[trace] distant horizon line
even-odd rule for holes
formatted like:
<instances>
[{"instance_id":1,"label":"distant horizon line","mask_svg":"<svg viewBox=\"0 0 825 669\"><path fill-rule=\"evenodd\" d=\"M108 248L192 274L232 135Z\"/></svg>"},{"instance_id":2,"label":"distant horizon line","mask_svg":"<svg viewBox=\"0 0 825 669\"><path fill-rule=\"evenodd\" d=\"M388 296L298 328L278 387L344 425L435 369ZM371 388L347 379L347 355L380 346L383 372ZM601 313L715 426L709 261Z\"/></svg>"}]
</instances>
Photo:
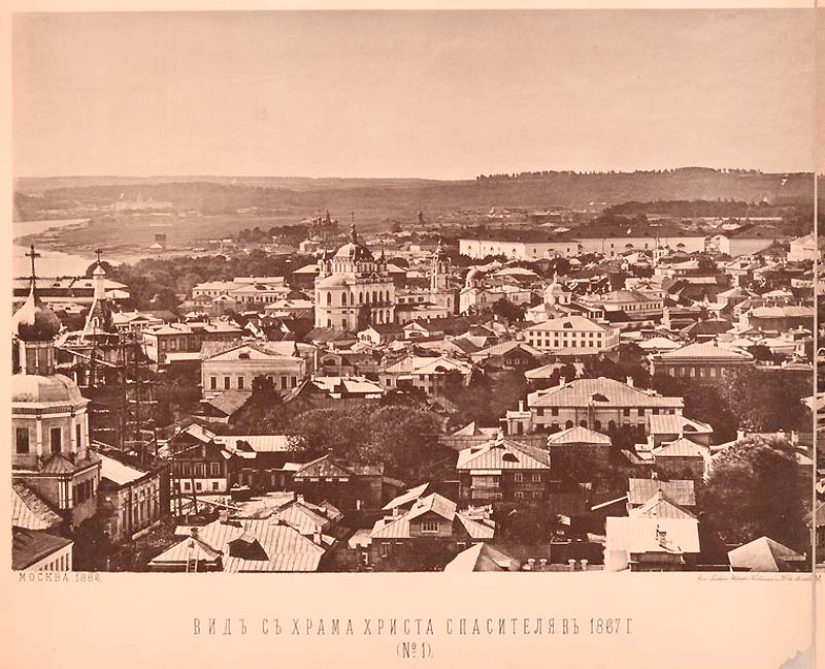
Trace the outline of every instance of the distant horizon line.
<instances>
[{"instance_id":1,"label":"distant horizon line","mask_svg":"<svg viewBox=\"0 0 825 669\"><path fill-rule=\"evenodd\" d=\"M292 179L315 180L392 180L449 182L474 181L483 176L487 177L549 173L600 174L623 174L665 172L696 169L720 172L754 172L769 175L808 175L825 176L825 172L818 172L814 170L765 170L760 168L736 167L714 167L699 165L685 165L677 167L647 168L599 169L586 170L576 169L527 169L514 172L481 172L471 177L452 177L400 176L345 176L337 175L316 176L273 174L190 173L164 174L70 174L26 175L12 176L13 181L25 179L40 180L69 179L165 179L169 178L206 179L214 178L227 179Z\"/></svg>"}]
</instances>

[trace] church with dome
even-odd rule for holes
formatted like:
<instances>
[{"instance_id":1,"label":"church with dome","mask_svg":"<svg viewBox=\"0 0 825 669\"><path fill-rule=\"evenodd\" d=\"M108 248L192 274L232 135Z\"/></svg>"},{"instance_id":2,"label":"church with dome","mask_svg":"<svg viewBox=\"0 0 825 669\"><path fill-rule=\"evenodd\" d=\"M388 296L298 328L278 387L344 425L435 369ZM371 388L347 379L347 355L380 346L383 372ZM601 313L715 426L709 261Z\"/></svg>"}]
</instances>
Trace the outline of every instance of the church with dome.
<instances>
[{"instance_id":1,"label":"church with dome","mask_svg":"<svg viewBox=\"0 0 825 669\"><path fill-rule=\"evenodd\" d=\"M29 494L33 493L63 519L66 530L72 531L97 512L96 497L101 475L101 458L90 449L87 407L89 403L73 380L56 372L56 358L55 341L61 329L61 323L55 313L43 305L37 296L36 281L33 267L29 297L13 316L13 374L11 379L12 403L12 478L16 488L23 485ZM32 248L32 263L36 254Z\"/></svg>"},{"instance_id":2,"label":"church with dome","mask_svg":"<svg viewBox=\"0 0 825 669\"><path fill-rule=\"evenodd\" d=\"M394 322L396 298L394 282L388 272L387 263L383 253L376 259L366 245L360 241L353 223L350 234L350 241L338 249L334 255L326 253L319 259L319 272L315 284L315 327L347 331L357 331L371 324L386 324Z\"/></svg>"}]
</instances>

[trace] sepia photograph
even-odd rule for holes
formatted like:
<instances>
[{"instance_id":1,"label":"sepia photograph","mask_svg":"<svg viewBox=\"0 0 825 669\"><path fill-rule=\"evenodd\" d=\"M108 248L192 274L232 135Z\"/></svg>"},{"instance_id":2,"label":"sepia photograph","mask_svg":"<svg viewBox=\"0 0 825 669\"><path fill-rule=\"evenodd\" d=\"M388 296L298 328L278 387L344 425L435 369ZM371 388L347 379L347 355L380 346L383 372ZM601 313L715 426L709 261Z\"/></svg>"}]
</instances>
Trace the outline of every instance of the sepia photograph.
<instances>
[{"instance_id":1,"label":"sepia photograph","mask_svg":"<svg viewBox=\"0 0 825 669\"><path fill-rule=\"evenodd\" d=\"M814 580L825 566L825 454L816 450L817 429L825 431L823 299L817 296L824 158L817 151L817 88L825 27L810 9L591 9L415 11L18 11L11 21L11 213L8 266L11 487L10 570L18 584L69 581L102 598L118 579L167 593L233 588L282 594L313 586L336 593L332 608L257 617L203 610L185 613L184 640L253 627L258 636L395 635L391 655L371 663L420 658L441 667L439 644L463 635L523 642L562 633L582 636L595 666L661 666L657 654L614 655L602 637L657 636L652 591L667 609L681 608L667 588L713 589L729 601L711 617L742 610L742 629L712 632L761 639L731 658L771 645L770 629L782 615L800 641L763 651L764 667L814 668ZM379 594L402 582L448 598L492 583L500 603L516 592L581 612L516 618L455 600L439 615L351 615L338 612L363 587ZM783 592L784 612L747 604L746 584ZM694 640L673 666L714 666L712 646ZM610 602L613 584L646 608L641 618ZM315 666L321 659L305 646L285 666ZM136 635L161 630L156 623L144 619ZM558 666L578 666L571 645Z\"/></svg>"}]
</instances>

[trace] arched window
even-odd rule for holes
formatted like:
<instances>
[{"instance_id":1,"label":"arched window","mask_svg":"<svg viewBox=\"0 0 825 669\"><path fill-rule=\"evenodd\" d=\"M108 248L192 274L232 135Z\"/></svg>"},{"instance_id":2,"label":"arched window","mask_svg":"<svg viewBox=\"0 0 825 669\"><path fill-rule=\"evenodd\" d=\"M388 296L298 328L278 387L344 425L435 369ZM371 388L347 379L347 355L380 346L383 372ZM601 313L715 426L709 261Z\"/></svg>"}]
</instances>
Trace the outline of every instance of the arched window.
<instances>
[{"instance_id":1,"label":"arched window","mask_svg":"<svg viewBox=\"0 0 825 669\"><path fill-rule=\"evenodd\" d=\"M573 421L569 420L567 420L565 424L565 428L568 429L572 428L574 425Z\"/></svg>"},{"instance_id":2,"label":"arched window","mask_svg":"<svg viewBox=\"0 0 825 669\"><path fill-rule=\"evenodd\" d=\"M329 307L332 303L332 295L331 293L327 293L327 304Z\"/></svg>"},{"instance_id":3,"label":"arched window","mask_svg":"<svg viewBox=\"0 0 825 669\"><path fill-rule=\"evenodd\" d=\"M346 293L342 293L342 305L346 305L347 303L347 295Z\"/></svg>"},{"instance_id":4,"label":"arched window","mask_svg":"<svg viewBox=\"0 0 825 669\"><path fill-rule=\"evenodd\" d=\"M361 304L363 301L363 294L360 292L359 291L358 298L358 304Z\"/></svg>"}]
</instances>

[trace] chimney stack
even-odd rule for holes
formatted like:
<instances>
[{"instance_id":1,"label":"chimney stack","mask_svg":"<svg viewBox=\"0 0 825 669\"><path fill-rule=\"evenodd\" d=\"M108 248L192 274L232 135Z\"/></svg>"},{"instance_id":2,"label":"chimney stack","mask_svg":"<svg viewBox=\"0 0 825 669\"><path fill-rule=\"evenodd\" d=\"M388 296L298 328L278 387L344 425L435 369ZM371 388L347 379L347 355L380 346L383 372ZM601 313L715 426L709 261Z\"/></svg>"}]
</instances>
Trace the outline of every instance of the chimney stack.
<instances>
[{"instance_id":1,"label":"chimney stack","mask_svg":"<svg viewBox=\"0 0 825 669\"><path fill-rule=\"evenodd\" d=\"M519 412L524 412L524 400L519 400Z\"/></svg>"},{"instance_id":2,"label":"chimney stack","mask_svg":"<svg viewBox=\"0 0 825 669\"><path fill-rule=\"evenodd\" d=\"M737 429L736 436L736 441L740 441L744 439L746 435L745 430L741 429Z\"/></svg>"},{"instance_id":3,"label":"chimney stack","mask_svg":"<svg viewBox=\"0 0 825 669\"><path fill-rule=\"evenodd\" d=\"M576 560L572 558L571 558L567 560L570 572L575 571L575 566Z\"/></svg>"},{"instance_id":4,"label":"chimney stack","mask_svg":"<svg viewBox=\"0 0 825 669\"><path fill-rule=\"evenodd\" d=\"M588 564L588 560L587 559L583 559L579 562L581 562L582 571L587 571Z\"/></svg>"},{"instance_id":5,"label":"chimney stack","mask_svg":"<svg viewBox=\"0 0 825 669\"><path fill-rule=\"evenodd\" d=\"M634 386L634 381L632 376L627 376L626 379L626 383L629 387L633 388Z\"/></svg>"},{"instance_id":6,"label":"chimney stack","mask_svg":"<svg viewBox=\"0 0 825 669\"><path fill-rule=\"evenodd\" d=\"M303 504L305 500L303 493L298 493L296 496L296 501L299 503Z\"/></svg>"}]
</instances>

